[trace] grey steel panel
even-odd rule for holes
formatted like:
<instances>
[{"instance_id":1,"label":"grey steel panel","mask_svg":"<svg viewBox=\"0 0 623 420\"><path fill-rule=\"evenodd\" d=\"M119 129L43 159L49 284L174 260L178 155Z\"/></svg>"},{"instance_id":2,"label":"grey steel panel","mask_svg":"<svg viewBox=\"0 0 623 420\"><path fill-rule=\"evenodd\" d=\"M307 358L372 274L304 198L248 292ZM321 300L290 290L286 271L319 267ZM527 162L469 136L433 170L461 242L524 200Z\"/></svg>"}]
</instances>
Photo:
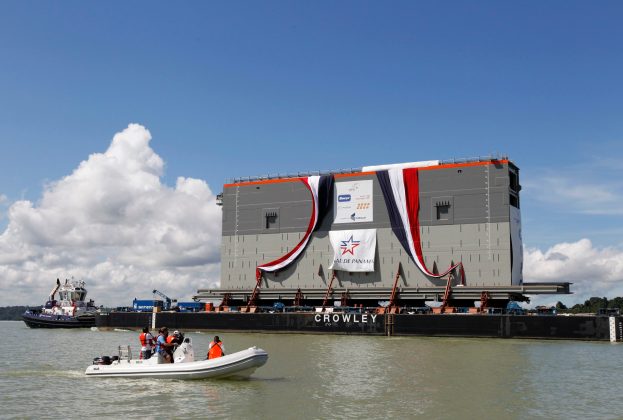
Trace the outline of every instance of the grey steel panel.
<instances>
[{"instance_id":1,"label":"grey steel panel","mask_svg":"<svg viewBox=\"0 0 623 420\"><path fill-rule=\"evenodd\" d=\"M305 231L309 221L311 201L309 191L302 182L295 180L290 182L244 185L225 188L223 192L223 235L261 233L265 231L265 221L262 216L264 209L280 209L279 219L280 231Z\"/></svg>"},{"instance_id":2,"label":"grey steel panel","mask_svg":"<svg viewBox=\"0 0 623 420\"><path fill-rule=\"evenodd\" d=\"M453 217L453 223L484 223L508 221L508 208L503 201L503 197L508 196L509 190L508 185L496 185L496 178L508 178L508 168L506 164L498 165L483 165L471 167L449 168L419 171L420 195L420 225L447 224L437 221L434 211L435 200L445 197L453 197L454 204ZM487 203L489 203L489 211L487 211Z\"/></svg>"}]
</instances>

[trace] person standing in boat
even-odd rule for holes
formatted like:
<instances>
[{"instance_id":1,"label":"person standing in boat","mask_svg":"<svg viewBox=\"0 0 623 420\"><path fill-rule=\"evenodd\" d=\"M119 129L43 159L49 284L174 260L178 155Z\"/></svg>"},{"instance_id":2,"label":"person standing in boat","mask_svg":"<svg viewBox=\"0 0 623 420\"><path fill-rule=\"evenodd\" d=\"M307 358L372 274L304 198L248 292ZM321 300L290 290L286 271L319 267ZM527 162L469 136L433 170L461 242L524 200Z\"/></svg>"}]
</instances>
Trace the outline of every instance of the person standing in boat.
<instances>
[{"instance_id":1,"label":"person standing in boat","mask_svg":"<svg viewBox=\"0 0 623 420\"><path fill-rule=\"evenodd\" d=\"M154 342L154 338L149 331L148 327L144 327L142 331L143 332L139 335L139 339L141 344L141 353L142 359L146 360L151 358L153 350Z\"/></svg>"},{"instance_id":2,"label":"person standing in boat","mask_svg":"<svg viewBox=\"0 0 623 420\"><path fill-rule=\"evenodd\" d=\"M225 355L225 351L224 346L219 337L220 336L215 336L214 339L209 345L207 356L207 359L212 359L224 356Z\"/></svg>"},{"instance_id":3,"label":"person standing in boat","mask_svg":"<svg viewBox=\"0 0 623 420\"><path fill-rule=\"evenodd\" d=\"M172 350L174 344L170 343L167 343L168 329L165 327L161 327L159 330L159 335L156 342L156 351L159 357L162 357L166 363L173 363Z\"/></svg>"}]
</instances>

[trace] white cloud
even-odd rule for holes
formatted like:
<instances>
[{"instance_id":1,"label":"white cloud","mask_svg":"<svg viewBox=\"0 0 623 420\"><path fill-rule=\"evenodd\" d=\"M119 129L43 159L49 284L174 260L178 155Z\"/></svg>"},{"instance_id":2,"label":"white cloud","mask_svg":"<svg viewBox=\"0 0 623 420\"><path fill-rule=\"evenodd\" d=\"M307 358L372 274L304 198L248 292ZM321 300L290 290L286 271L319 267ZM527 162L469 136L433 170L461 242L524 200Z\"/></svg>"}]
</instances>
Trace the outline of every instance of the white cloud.
<instances>
[{"instance_id":1,"label":"white cloud","mask_svg":"<svg viewBox=\"0 0 623 420\"><path fill-rule=\"evenodd\" d=\"M544 252L538 249L528 247L524 251L524 281L529 282L572 282L571 290L574 294L566 298L555 299L571 303L580 303L592 296L612 298L618 296L623 296L623 250L615 248L595 248L589 239L582 239L576 242L557 244ZM540 296L534 302L556 301L550 296Z\"/></svg>"},{"instance_id":2,"label":"white cloud","mask_svg":"<svg viewBox=\"0 0 623 420\"><path fill-rule=\"evenodd\" d=\"M129 305L134 297L150 298L152 289L157 288L172 297L188 298L199 288L216 286L219 278L219 258L221 209L215 204L215 196L205 181L179 177L174 188L161 183L165 163L149 146L151 135L147 129L137 124L130 124L125 130L116 134L106 152L92 154L69 175L47 185L39 202L17 201L8 208L8 226L0 237L0 305L42 303L57 278L75 277L86 280L90 297L105 305Z\"/></svg>"}]
</instances>

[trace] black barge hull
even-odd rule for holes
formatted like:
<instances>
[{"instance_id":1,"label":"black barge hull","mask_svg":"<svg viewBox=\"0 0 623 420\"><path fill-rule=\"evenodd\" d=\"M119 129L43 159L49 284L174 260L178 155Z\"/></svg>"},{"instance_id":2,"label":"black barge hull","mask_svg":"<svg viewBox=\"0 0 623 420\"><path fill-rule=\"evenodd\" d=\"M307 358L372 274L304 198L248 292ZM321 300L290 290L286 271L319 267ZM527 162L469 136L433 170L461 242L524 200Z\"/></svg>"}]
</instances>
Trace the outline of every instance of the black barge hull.
<instances>
[{"instance_id":1,"label":"black barge hull","mask_svg":"<svg viewBox=\"0 0 623 420\"><path fill-rule=\"evenodd\" d=\"M296 312L288 313L241 313L225 312L183 313L167 312L155 313L113 312L108 314L96 314L96 324L97 328L119 328L138 329L147 326L151 328L166 326L170 329L251 332L272 332L369 335L479 337L589 340L610 341L612 334L612 322L608 316L567 316L501 315L413 314L331 313ZM613 318L617 340L621 340L622 318L617 316Z\"/></svg>"}]
</instances>

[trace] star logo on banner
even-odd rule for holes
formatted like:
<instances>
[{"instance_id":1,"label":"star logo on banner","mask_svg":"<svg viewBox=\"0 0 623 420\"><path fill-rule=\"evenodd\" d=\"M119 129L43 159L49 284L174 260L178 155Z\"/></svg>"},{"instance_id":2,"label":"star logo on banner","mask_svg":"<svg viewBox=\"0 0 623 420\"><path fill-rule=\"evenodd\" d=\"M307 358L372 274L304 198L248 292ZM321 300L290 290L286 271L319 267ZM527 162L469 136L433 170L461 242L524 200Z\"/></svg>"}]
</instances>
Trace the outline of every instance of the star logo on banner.
<instances>
[{"instance_id":1,"label":"star logo on banner","mask_svg":"<svg viewBox=\"0 0 623 420\"><path fill-rule=\"evenodd\" d=\"M344 255L348 253L349 253L354 256L354 249L358 246L359 246L361 241L357 241L353 240L353 235L351 235L351 236L348 240L344 241L340 241L341 243L342 254L340 255Z\"/></svg>"}]
</instances>

